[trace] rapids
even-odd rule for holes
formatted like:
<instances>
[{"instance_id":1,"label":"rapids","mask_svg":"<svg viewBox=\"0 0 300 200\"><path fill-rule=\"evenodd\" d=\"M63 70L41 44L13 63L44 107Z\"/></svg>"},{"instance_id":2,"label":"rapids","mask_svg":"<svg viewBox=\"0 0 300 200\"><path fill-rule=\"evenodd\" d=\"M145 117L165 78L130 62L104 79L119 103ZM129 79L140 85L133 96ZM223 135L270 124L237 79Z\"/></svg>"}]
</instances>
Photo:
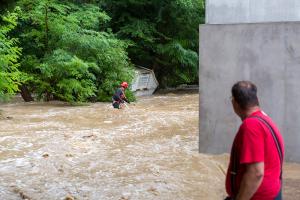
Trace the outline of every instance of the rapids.
<instances>
[{"instance_id":1,"label":"rapids","mask_svg":"<svg viewBox=\"0 0 300 200\"><path fill-rule=\"evenodd\" d=\"M19 102L1 105L2 115L0 126L0 200L9 200L27 199L34 200L52 200L69 199L104 200L108 199L123 200L142 200L159 199L170 200L174 199L183 200L217 200L225 197L224 182L228 159L228 154L218 155L207 155L198 153L198 94L164 94L141 98L122 110L116 110L108 103L97 103L84 106L72 106L59 102L42 103L38 102L32 103ZM286 181L285 187L286 200L300 199L300 164L286 164Z\"/></svg>"}]
</instances>

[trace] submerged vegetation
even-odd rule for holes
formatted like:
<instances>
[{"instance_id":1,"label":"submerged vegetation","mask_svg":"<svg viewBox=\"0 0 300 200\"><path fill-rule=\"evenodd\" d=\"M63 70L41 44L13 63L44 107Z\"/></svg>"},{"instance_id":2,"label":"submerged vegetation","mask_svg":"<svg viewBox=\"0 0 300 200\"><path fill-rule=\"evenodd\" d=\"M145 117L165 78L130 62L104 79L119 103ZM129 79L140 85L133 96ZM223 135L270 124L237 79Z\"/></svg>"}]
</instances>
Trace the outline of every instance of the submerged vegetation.
<instances>
[{"instance_id":1,"label":"submerged vegetation","mask_svg":"<svg viewBox=\"0 0 300 200\"><path fill-rule=\"evenodd\" d=\"M27 0L6 1L0 0L1 5L0 36L0 99L5 100L17 92L21 93L24 100L29 101L39 99L47 101L54 100L60 100L70 102L109 101L114 89L123 81L131 82L134 77L134 65L140 65L154 70L162 87L184 84L197 83L198 75L198 25L204 21L204 0L155 0L151 1L145 0L41 0L37 1ZM134 98L133 94L128 90L128 96Z\"/></svg>"}]
</instances>

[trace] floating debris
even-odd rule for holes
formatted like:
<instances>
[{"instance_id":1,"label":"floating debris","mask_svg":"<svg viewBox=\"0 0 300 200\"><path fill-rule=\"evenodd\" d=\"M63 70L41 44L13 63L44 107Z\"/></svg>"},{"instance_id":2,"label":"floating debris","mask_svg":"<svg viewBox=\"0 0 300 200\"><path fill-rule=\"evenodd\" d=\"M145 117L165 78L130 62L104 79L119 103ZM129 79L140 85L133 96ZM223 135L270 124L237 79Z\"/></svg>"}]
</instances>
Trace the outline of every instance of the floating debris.
<instances>
[{"instance_id":1,"label":"floating debris","mask_svg":"<svg viewBox=\"0 0 300 200\"><path fill-rule=\"evenodd\" d=\"M118 200L130 200L130 197L131 193L123 193L120 199Z\"/></svg>"},{"instance_id":2,"label":"floating debris","mask_svg":"<svg viewBox=\"0 0 300 200\"><path fill-rule=\"evenodd\" d=\"M95 135L91 134L91 135L84 136L81 138L88 138L95 137Z\"/></svg>"},{"instance_id":3,"label":"floating debris","mask_svg":"<svg viewBox=\"0 0 300 200\"><path fill-rule=\"evenodd\" d=\"M48 155L50 154L46 153L42 155L42 157L47 158L50 156Z\"/></svg>"},{"instance_id":4,"label":"floating debris","mask_svg":"<svg viewBox=\"0 0 300 200\"><path fill-rule=\"evenodd\" d=\"M156 188L152 187L150 187L147 191L152 193L153 194L157 196L159 193Z\"/></svg>"},{"instance_id":5,"label":"floating debris","mask_svg":"<svg viewBox=\"0 0 300 200\"><path fill-rule=\"evenodd\" d=\"M18 194L19 194L22 199L25 200L31 200L31 198L18 188L15 188L13 191Z\"/></svg>"},{"instance_id":6,"label":"floating debris","mask_svg":"<svg viewBox=\"0 0 300 200\"><path fill-rule=\"evenodd\" d=\"M64 200L75 200L75 199L72 195L68 194L65 198Z\"/></svg>"}]
</instances>

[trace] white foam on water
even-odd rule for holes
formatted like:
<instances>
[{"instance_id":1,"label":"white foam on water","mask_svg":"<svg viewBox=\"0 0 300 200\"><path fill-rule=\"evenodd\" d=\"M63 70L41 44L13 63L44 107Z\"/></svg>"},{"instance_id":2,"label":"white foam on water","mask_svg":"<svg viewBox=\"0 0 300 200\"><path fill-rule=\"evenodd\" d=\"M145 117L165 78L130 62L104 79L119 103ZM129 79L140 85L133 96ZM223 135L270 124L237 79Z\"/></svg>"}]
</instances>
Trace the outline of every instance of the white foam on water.
<instances>
[{"instance_id":1,"label":"white foam on water","mask_svg":"<svg viewBox=\"0 0 300 200\"><path fill-rule=\"evenodd\" d=\"M69 194L77 199L104 200L127 198L132 200L147 199L200 199L213 200L222 198L222 194L215 191L222 191L224 179L216 166L218 161L212 162L213 157L205 156L198 154L197 150L198 118L198 95L162 95L142 98L134 106L130 105L128 109L121 110L113 109L110 103L98 103L88 106L78 107L52 105L31 104L29 108L23 105L3 107L4 112L10 113L13 118L8 126L6 122L0 121L0 126L9 129L4 138L0 138L1 155L7 155L6 158L0 156L0 190L11 185L17 185L19 189L33 199L63 199ZM20 197L11 190L0 191L4 199L15 199ZM16 150L23 153L15 157L8 157L14 155ZM208 183L216 188L207 187Z\"/></svg>"}]
</instances>

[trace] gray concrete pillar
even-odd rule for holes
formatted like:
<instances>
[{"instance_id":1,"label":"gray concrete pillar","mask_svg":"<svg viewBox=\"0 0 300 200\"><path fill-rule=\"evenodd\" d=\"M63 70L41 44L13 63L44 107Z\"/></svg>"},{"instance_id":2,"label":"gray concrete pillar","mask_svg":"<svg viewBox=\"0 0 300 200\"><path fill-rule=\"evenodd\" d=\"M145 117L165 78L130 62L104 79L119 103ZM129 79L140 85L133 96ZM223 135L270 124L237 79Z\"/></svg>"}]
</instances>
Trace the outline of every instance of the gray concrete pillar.
<instances>
[{"instance_id":1,"label":"gray concrete pillar","mask_svg":"<svg viewBox=\"0 0 300 200\"><path fill-rule=\"evenodd\" d=\"M300 162L300 22L300 18L295 11L294 15L290 14L288 19L284 11L280 11L279 7L272 3L268 4L263 0L260 8L253 9L249 3L257 1L219 0L208 0L207 5L207 21L214 24L200 25L200 65L199 69L200 105L200 118L199 151L205 153L218 153L229 152L235 134L240 123L240 119L234 114L229 97L231 86L238 80L252 80L258 87L258 93L263 110L272 117L279 127L285 140L286 160ZM286 9L291 8L291 12L295 8L299 8L300 2L285 0L275 0L278 6L284 1ZM275 16L275 7L281 17ZM247 23L253 21L260 21L257 23ZM267 11L273 7L272 13ZM279 22L265 22L270 20ZM236 24L231 24L234 19ZM265 12L263 16L262 9Z\"/></svg>"}]
</instances>

